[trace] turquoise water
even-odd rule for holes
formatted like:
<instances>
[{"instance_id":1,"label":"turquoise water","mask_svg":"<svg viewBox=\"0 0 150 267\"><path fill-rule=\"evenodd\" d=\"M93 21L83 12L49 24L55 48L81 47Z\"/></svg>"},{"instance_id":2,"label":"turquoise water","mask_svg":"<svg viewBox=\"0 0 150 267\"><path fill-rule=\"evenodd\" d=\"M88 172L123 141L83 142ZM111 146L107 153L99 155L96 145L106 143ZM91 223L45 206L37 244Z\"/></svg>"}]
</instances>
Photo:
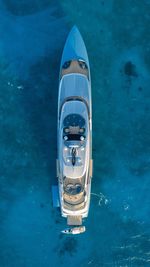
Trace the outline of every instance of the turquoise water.
<instances>
[{"instance_id":1,"label":"turquoise water","mask_svg":"<svg viewBox=\"0 0 150 267\"><path fill-rule=\"evenodd\" d=\"M68 0L59 1L43 0L0 0L0 119L1 123L0 144L0 180L1 184L0 205L0 267L52 267L56 266L105 267L150 267L150 199L149 194L150 182L149 178L150 170L150 63L150 0L121 0L90 1ZM60 231L65 227L65 220L60 217L59 211L53 209L51 197L51 185L56 182L55 178L56 138L56 122L59 66L63 47L68 33L73 24L77 25L85 41L90 61L92 80L93 110L93 144L94 174L92 186L91 206L89 216L85 223L88 232L80 236L72 237L61 236Z\"/></svg>"}]
</instances>

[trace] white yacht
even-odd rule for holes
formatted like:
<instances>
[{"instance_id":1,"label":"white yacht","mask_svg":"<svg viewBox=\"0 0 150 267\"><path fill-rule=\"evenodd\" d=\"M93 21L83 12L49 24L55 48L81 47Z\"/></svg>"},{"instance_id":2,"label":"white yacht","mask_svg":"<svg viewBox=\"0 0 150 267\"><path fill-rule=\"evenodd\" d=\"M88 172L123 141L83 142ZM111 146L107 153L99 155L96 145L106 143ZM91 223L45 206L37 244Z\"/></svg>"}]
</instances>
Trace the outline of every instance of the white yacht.
<instances>
[{"instance_id":1,"label":"white yacht","mask_svg":"<svg viewBox=\"0 0 150 267\"><path fill-rule=\"evenodd\" d=\"M58 106L58 118L57 141L58 141L57 148L57 174L58 180L59 202L62 216L67 218L67 225L82 226L82 219L88 216L90 201L92 170L92 115L91 92L91 86L90 69L88 57L85 45L81 35L77 27L75 25L70 32L66 41L63 52L60 67L59 83Z\"/></svg>"}]
</instances>

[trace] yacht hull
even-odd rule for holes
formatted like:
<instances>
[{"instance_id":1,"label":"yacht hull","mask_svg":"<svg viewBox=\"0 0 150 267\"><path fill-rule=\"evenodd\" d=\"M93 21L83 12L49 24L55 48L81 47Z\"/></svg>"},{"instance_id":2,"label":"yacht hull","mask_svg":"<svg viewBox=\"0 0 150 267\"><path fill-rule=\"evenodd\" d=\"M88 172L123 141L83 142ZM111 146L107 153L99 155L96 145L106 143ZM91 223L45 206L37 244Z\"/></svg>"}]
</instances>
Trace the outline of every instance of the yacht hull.
<instances>
[{"instance_id":1,"label":"yacht hull","mask_svg":"<svg viewBox=\"0 0 150 267\"><path fill-rule=\"evenodd\" d=\"M61 215L68 218L68 225L82 225L82 218L87 217L89 209L90 201L92 170L92 112L91 89L91 81L89 61L85 45L81 35L76 26L74 26L70 32L66 41L62 55L60 67L58 103L58 111L57 150L57 172L59 192ZM80 125L83 120L84 126ZM79 133L84 131L84 134ZM75 155L72 154L74 150ZM70 189L68 189L70 185Z\"/></svg>"}]
</instances>

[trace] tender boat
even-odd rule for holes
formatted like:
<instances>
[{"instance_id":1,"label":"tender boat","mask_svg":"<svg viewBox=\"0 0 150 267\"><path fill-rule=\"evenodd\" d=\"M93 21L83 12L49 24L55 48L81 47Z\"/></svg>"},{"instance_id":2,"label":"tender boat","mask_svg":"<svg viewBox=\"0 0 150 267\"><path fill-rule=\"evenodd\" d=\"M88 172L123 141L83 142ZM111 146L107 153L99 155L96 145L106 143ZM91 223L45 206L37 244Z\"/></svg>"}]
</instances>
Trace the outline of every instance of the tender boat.
<instances>
[{"instance_id":1,"label":"tender boat","mask_svg":"<svg viewBox=\"0 0 150 267\"><path fill-rule=\"evenodd\" d=\"M67 218L67 224L77 226L82 225L82 219L88 216L90 201L92 170L92 118L91 83L90 69L88 57L85 45L81 35L77 27L75 25L70 32L66 41L63 52L60 67L59 83L58 106L58 117L57 142L58 140L57 149L58 152L57 157L57 173L58 181L59 199L62 216Z\"/></svg>"},{"instance_id":2,"label":"tender boat","mask_svg":"<svg viewBox=\"0 0 150 267\"><path fill-rule=\"evenodd\" d=\"M85 226L80 226L80 227L66 228L66 229L61 231L62 233L67 234L79 234L84 233L86 229Z\"/></svg>"}]
</instances>

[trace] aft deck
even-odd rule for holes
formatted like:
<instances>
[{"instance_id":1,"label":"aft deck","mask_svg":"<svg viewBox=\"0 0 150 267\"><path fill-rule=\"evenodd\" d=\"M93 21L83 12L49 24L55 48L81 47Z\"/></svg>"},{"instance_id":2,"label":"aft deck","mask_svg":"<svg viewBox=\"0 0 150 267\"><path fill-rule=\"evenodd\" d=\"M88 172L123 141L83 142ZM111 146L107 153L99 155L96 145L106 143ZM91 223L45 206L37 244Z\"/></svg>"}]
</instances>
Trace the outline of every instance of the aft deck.
<instances>
[{"instance_id":1,"label":"aft deck","mask_svg":"<svg viewBox=\"0 0 150 267\"><path fill-rule=\"evenodd\" d=\"M78 210L84 207L85 197L84 185L85 181L84 177L80 178L73 179L69 178L65 178L63 183L64 187L64 191L63 195L64 203L66 207L67 208L71 210ZM72 187L77 186L75 185L80 185L81 191L75 194L68 193L66 189L68 185L72 185Z\"/></svg>"}]
</instances>

